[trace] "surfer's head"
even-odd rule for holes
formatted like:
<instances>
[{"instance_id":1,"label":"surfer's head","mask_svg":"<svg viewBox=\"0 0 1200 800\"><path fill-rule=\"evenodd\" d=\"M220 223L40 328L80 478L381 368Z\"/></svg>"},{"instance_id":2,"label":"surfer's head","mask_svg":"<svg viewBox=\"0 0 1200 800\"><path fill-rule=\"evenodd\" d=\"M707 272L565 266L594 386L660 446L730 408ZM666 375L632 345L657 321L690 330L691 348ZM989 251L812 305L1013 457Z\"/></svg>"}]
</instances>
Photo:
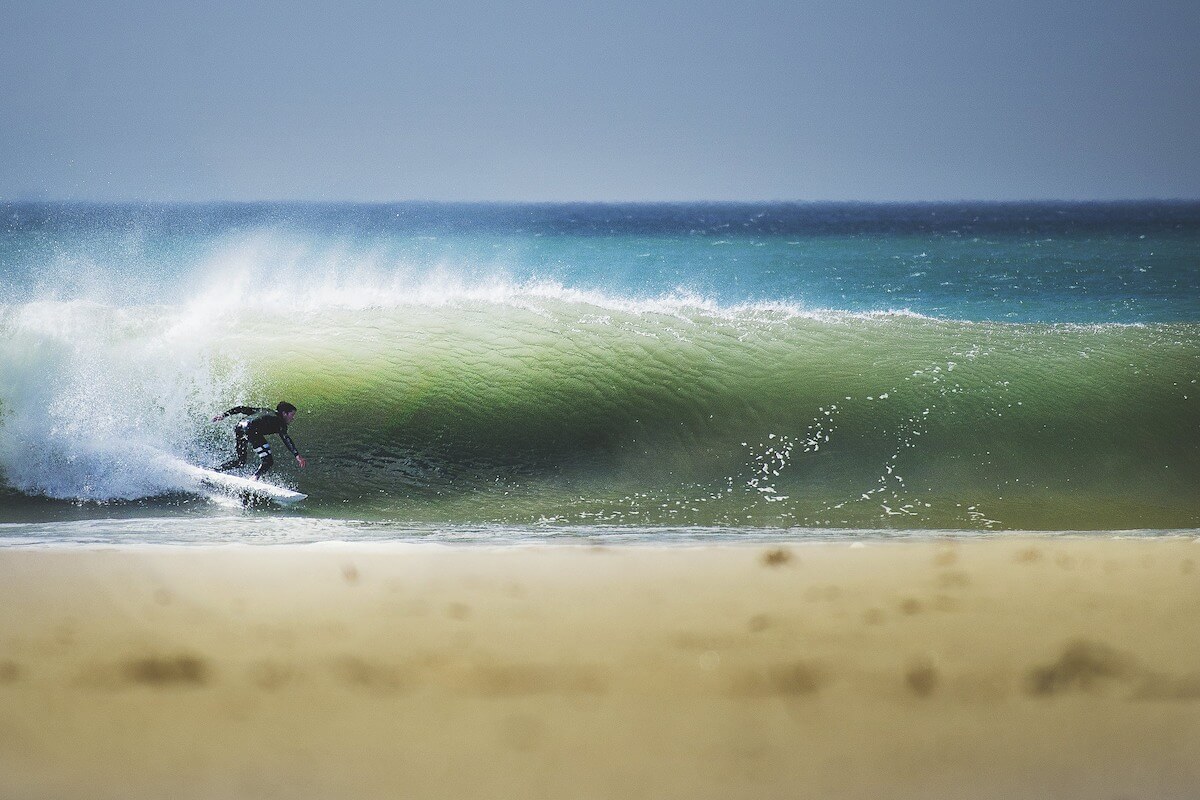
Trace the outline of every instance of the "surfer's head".
<instances>
[{"instance_id":1,"label":"surfer's head","mask_svg":"<svg viewBox=\"0 0 1200 800\"><path fill-rule=\"evenodd\" d=\"M276 410L289 424L294 417L297 410L295 406L285 401L282 401L277 404Z\"/></svg>"}]
</instances>

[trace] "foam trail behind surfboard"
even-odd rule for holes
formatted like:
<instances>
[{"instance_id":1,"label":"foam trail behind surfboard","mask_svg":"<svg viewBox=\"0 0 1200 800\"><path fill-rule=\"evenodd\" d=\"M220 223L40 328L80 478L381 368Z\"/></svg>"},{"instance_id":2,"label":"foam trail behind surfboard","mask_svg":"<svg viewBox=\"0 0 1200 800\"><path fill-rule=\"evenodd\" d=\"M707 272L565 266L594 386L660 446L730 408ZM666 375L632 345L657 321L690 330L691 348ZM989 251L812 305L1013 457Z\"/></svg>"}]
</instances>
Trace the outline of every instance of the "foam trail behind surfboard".
<instances>
[{"instance_id":1,"label":"foam trail behind surfboard","mask_svg":"<svg viewBox=\"0 0 1200 800\"><path fill-rule=\"evenodd\" d=\"M263 481L253 480L196 466L177 458L163 454L160 459L167 469L180 475L187 482L199 487L204 487L228 494L250 493L283 504L293 504L305 499L307 495Z\"/></svg>"}]
</instances>

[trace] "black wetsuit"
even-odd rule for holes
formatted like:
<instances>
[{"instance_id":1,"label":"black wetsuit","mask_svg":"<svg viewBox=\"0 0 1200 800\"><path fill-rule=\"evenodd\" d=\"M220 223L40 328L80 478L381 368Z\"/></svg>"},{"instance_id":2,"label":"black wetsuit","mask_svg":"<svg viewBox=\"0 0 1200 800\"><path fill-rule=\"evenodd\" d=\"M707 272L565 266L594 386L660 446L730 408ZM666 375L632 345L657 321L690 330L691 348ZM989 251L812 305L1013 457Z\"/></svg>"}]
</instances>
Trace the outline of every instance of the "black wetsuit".
<instances>
[{"instance_id":1,"label":"black wetsuit","mask_svg":"<svg viewBox=\"0 0 1200 800\"><path fill-rule=\"evenodd\" d=\"M236 457L216 467L217 471L224 471L245 465L248 456L247 445L252 445L260 459L260 466L253 477L259 478L269 470L274 462L269 443L265 440L265 435L278 434L293 455L297 457L298 451L287 432L287 424L280 413L271 409L239 406L227 410L222 416L237 414L246 415L247 419L240 422L235 426L236 447Z\"/></svg>"}]
</instances>

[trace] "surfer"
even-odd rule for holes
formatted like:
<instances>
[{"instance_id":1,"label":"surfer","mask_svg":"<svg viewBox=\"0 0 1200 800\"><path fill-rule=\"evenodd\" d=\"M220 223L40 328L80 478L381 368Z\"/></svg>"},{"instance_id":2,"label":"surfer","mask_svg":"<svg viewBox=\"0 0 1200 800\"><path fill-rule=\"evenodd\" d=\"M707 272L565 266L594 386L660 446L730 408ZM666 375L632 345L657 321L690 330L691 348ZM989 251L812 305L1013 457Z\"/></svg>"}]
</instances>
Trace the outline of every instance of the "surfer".
<instances>
[{"instance_id":1,"label":"surfer","mask_svg":"<svg viewBox=\"0 0 1200 800\"><path fill-rule=\"evenodd\" d=\"M306 460L299 453L287 431L296 414L296 407L286 402L279 402L275 410L245 406L237 406L214 417L213 421L218 422L233 414L239 414L248 417L235 425L236 457L216 467L216 471L222 472L245 465L247 458L247 445L253 445L261 463L252 478L257 480L270 469L274 461L266 435L278 434L301 468L306 467Z\"/></svg>"}]
</instances>

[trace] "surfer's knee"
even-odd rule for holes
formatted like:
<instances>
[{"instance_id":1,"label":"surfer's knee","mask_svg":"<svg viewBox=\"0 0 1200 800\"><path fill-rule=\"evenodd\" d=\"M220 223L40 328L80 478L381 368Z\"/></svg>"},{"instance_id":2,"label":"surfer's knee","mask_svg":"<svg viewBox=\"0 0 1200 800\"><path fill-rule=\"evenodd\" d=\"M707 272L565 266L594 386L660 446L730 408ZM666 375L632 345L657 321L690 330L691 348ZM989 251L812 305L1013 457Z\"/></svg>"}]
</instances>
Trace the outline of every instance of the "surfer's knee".
<instances>
[{"instance_id":1,"label":"surfer's knee","mask_svg":"<svg viewBox=\"0 0 1200 800\"><path fill-rule=\"evenodd\" d=\"M257 454L260 460L260 465L256 475L262 475L271 468L274 462L273 456L268 445L264 444L255 448Z\"/></svg>"}]
</instances>

